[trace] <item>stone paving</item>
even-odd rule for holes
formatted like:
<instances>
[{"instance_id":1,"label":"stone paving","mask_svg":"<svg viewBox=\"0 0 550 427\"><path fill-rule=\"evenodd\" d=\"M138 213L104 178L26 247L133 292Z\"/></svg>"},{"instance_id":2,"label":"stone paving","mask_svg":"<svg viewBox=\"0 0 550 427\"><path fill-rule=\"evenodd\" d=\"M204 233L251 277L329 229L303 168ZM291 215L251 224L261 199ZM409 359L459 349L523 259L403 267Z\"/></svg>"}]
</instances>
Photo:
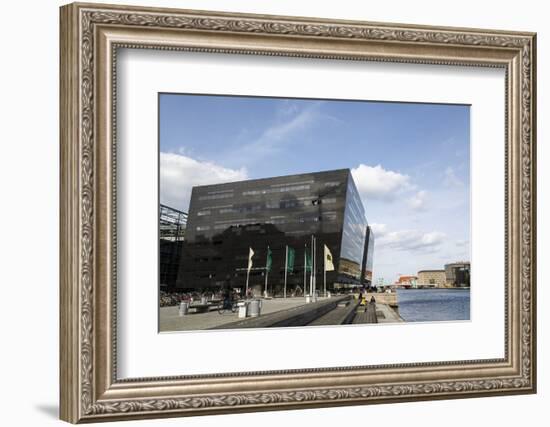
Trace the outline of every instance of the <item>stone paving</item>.
<instances>
[{"instance_id":1,"label":"stone paving","mask_svg":"<svg viewBox=\"0 0 550 427\"><path fill-rule=\"evenodd\" d=\"M353 319L353 324L366 324L377 323L376 304L374 303L369 303L365 306L359 306Z\"/></svg>"},{"instance_id":2,"label":"stone paving","mask_svg":"<svg viewBox=\"0 0 550 427\"><path fill-rule=\"evenodd\" d=\"M357 310L358 300L351 299L338 306L334 309L322 316L316 319L312 322L307 325L310 326L316 326L339 325L346 324L348 319L353 319L354 311Z\"/></svg>"},{"instance_id":3,"label":"stone paving","mask_svg":"<svg viewBox=\"0 0 550 427\"><path fill-rule=\"evenodd\" d=\"M262 316L258 318L246 318L246 323L251 325L245 326L242 319L238 318L238 314L227 311L220 315L216 309L206 313L194 313L179 317L179 308L175 306L160 308L160 332L200 330L229 327L255 327L254 324L269 319L265 315L279 312L280 316L290 316L297 309L304 311L299 307L308 305L303 297L295 298L279 298L262 300ZM348 318L353 324L369 323L387 323L404 322L396 311L386 304L369 304L366 311L363 306L357 306L359 300L351 299L349 304L344 307L338 307L319 317L308 324L312 326L333 325L345 323ZM323 298L319 298L319 303L314 305L322 304ZM355 315L349 315L355 310ZM283 314L284 310L288 312Z\"/></svg>"},{"instance_id":4,"label":"stone paving","mask_svg":"<svg viewBox=\"0 0 550 427\"><path fill-rule=\"evenodd\" d=\"M377 319L378 323L388 323L405 322L399 315L396 311L386 304L378 304L377 302L376 307Z\"/></svg>"},{"instance_id":5,"label":"stone paving","mask_svg":"<svg viewBox=\"0 0 550 427\"><path fill-rule=\"evenodd\" d=\"M233 313L229 310L220 315L217 310L211 311L207 313L200 313L190 314L180 317L178 305L177 306L165 307L160 308L160 332L180 331L189 330L200 330L209 329L240 320L237 313ZM280 298L263 300L262 314L267 314L300 306L305 304L305 297L297 297L295 298Z\"/></svg>"},{"instance_id":6,"label":"stone paving","mask_svg":"<svg viewBox=\"0 0 550 427\"><path fill-rule=\"evenodd\" d=\"M216 329L229 329L254 328L304 326L309 325L314 320L325 315L336 307L339 302L349 299L348 295L330 298L320 298L315 302L270 313L263 313L258 317L251 317L224 325L216 327Z\"/></svg>"}]
</instances>

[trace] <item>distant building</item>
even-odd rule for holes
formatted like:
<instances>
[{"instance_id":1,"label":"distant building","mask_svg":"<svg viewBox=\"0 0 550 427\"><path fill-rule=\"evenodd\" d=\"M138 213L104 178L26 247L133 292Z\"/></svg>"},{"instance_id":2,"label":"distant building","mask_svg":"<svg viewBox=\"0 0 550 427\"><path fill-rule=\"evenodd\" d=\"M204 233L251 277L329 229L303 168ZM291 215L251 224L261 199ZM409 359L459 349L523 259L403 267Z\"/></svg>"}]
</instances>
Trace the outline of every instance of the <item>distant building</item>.
<instances>
[{"instance_id":1,"label":"distant building","mask_svg":"<svg viewBox=\"0 0 550 427\"><path fill-rule=\"evenodd\" d=\"M176 284L183 243L185 239L187 213L178 210L161 204L159 208L159 235L160 239L159 246L159 274L160 290L174 289Z\"/></svg>"},{"instance_id":2,"label":"distant building","mask_svg":"<svg viewBox=\"0 0 550 427\"><path fill-rule=\"evenodd\" d=\"M329 250L335 270L326 272L327 290L358 287L372 279L372 265L374 246L374 235L368 228L363 205L349 169L329 171L193 187L186 232L175 289L179 291L214 290L226 285L243 290L246 282L250 249L254 251L249 276L249 286L257 295L264 289L266 271L268 275L268 294L282 294L285 274L285 255L287 246L293 250L295 264L287 276L287 291L303 291L311 277L309 265L305 266L305 258L311 256L311 236L316 237L316 290L323 289L324 245ZM265 268L268 252L271 258L271 267Z\"/></svg>"},{"instance_id":3,"label":"distant building","mask_svg":"<svg viewBox=\"0 0 550 427\"><path fill-rule=\"evenodd\" d=\"M409 275L401 275L398 279L396 283L397 286L408 287L414 287L416 286L416 282L418 278L417 276Z\"/></svg>"},{"instance_id":4,"label":"distant building","mask_svg":"<svg viewBox=\"0 0 550 427\"><path fill-rule=\"evenodd\" d=\"M445 287L446 281L446 275L445 270L422 270L417 273L418 277L417 286L422 287L428 286L431 287Z\"/></svg>"},{"instance_id":5,"label":"distant building","mask_svg":"<svg viewBox=\"0 0 550 427\"><path fill-rule=\"evenodd\" d=\"M445 265L446 285L454 287L470 287L470 262L457 262L455 263L450 263Z\"/></svg>"}]
</instances>

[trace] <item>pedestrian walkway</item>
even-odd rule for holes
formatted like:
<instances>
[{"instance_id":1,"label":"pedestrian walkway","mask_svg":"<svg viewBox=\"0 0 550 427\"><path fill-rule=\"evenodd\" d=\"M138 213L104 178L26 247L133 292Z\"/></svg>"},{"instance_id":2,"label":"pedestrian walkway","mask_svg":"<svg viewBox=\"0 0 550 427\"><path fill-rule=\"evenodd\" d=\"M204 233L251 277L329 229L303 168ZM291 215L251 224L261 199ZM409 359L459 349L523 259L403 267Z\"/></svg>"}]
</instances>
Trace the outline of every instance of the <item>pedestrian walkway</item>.
<instances>
[{"instance_id":1,"label":"pedestrian walkway","mask_svg":"<svg viewBox=\"0 0 550 427\"><path fill-rule=\"evenodd\" d=\"M305 298L301 297L293 298L262 299L262 315L257 318L239 319L237 313L233 313L229 310L220 315L217 310L204 313L189 314L185 316L179 316L178 306L164 307L160 308L160 332L183 331L213 329L228 329L277 327L290 326L320 326L350 324L392 323L403 322L397 311L386 304L370 303L365 306L358 305L360 301L347 297L320 298L316 303L306 304Z\"/></svg>"},{"instance_id":2,"label":"pedestrian walkway","mask_svg":"<svg viewBox=\"0 0 550 427\"><path fill-rule=\"evenodd\" d=\"M353 324L367 324L378 323L377 319L376 310L376 303L372 302L364 306L359 306L356 311L355 317L353 319Z\"/></svg>"},{"instance_id":3,"label":"pedestrian walkway","mask_svg":"<svg viewBox=\"0 0 550 427\"><path fill-rule=\"evenodd\" d=\"M310 303L269 314L262 313L261 317L243 319L232 323L219 326L216 329L222 328L227 329L279 327L300 326L305 326L311 324L311 322L334 309L341 302L349 299L349 295L331 298L320 298L315 302Z\"/></svg>"},{"instance_id":4,"label":"pedestrian walkway","mask_svg":"<svg viewBox=\"0 0 550 427\"><path fill-rule=\"evenodd\" d=\"M160 307L160 332L164 332L194 330L201 330L214 328L225 324L234 322L239 320L238 314L227 311L220 315L217 310L206 313L189 314L185 316L179 316L179 306ZM305 298L300 297L294 298L280 298L263 300L262 314L267 314L303 305L305 305Z\"/></svg>"},{"instance_id":5,"label":"pedestrian walkway","mask_svg":"<svg viewBox=\"0 0 550 427\"><path fill-rule=\"evenodd\" d=\"M378 323L391 323L402 322L404 321L395 310L386 304L380 304L376 303L376 309L377 319Z\"/></svg>"}]
</instances>

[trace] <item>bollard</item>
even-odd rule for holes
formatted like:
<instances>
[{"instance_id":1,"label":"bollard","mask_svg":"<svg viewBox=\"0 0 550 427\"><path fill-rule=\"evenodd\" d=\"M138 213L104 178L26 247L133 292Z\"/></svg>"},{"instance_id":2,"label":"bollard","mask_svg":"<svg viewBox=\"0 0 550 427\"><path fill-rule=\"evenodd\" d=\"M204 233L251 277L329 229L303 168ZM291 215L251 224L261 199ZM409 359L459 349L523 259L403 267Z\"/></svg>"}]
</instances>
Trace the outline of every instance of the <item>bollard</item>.
<instances>
[{"instance_id":1,"label":"bollard","mask_svg":"<svg viewBox=\"0 0 550 427\"><path fill-rule=\"evenodd\" d=\"M239 302L238 305L238 318L245 318L247 317L248 307L249 302Z\"/></svg>"},{"instance_id":2,"label":"bollard","mask_svg":"<svg viewBox=\"0 0 550 427\"><path fill-rule=\"evenodd\" d=\"M179 308L179 317L184 316L188 314L189 304L188 302L181 302Z\"/></svg>"},{"instance_id":3,"label":"bollard","mask_svg":"<svg viewBox=\"0 0 550 427\"><path fill-rule=\"evenodd\" d=\"M249 310L248 315L251 317L259 317L261 314L261 309L260 300L256 299L250 301L249 306Z\"/></svg>"},{"instance_id":4,"label":"bollard","mask_svg":"<svg viewBox=\"0 0 550 427\"><path fill-rule=\"evenodd\" d=\"M204 296L202 296L200 302L201 305L206 305L207 303L207 298Z\"/></svg>"},{"instance_id":5,"label":"bollard","mask_svg":"<svg viewBox=\"0 0 550 427\"><path fill-rule=\"evenodd\" d=\"M310 295L306 295L306 304L309 304L311 301L311 297Z\"/></svg>"}]
</instances>

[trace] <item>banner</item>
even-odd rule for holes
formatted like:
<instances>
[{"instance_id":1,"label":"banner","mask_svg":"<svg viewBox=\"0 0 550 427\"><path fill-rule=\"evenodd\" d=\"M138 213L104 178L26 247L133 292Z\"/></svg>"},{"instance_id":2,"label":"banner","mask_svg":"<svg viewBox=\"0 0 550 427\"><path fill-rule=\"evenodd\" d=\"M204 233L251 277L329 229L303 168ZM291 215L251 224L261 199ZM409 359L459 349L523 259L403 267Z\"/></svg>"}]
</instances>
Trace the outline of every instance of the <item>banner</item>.
<instances>
[{"instance_id":1,"label":"banner","mask_svg":"<svg viewBox=\"0 0 550 427\"><path fill-rule=\"evenodd\" d=\"M308 251L306 247L305 250L305 269L307 272L311 272L312 268L312 262L311 255Z\"/></svg>"},{"instance_id":2,"label":"banner","mask_svg":"<svg viewBox=\"0 0 550 427\"><path fill-rule=\"evenodd\" d=\"M324 260L325 271L333 271L335 270L333 262L333 258L331 253L329 249L325 244L324 246Z\"/></svg>"},{"instance_id":3,"label":"banner","mask_svg":"<svg viewBox=\"0 0 550 427\"><path fill-rule=\"evenodd\" d=\"M287 272L291 272L292 273L294 269L295 255L295 250L291 247L287 247L287 258L286 262L287 268Z\"/></svg>"},{"instance_id":4,"label":"banner","mask_svg":"<svg viewBox=\"0 0 550 427\"><path fill-rule=\"evenodd\" d=\"M266 271L271 271L272 263L272 252L268 245L267 251L266 266Z\"/></svg>"},{"instance_id":5,"label":"banner","mask_svg":"<svg viewBox=\"0 0 550 427\"><path fill-rule=\"evenodd\" d=\"M254 252L253 250L250 246L249 250L248 265L247 270L249 273L251 269L253 264L252 262L252 258L254 254Z\"/></svg>"}]
</instances>

